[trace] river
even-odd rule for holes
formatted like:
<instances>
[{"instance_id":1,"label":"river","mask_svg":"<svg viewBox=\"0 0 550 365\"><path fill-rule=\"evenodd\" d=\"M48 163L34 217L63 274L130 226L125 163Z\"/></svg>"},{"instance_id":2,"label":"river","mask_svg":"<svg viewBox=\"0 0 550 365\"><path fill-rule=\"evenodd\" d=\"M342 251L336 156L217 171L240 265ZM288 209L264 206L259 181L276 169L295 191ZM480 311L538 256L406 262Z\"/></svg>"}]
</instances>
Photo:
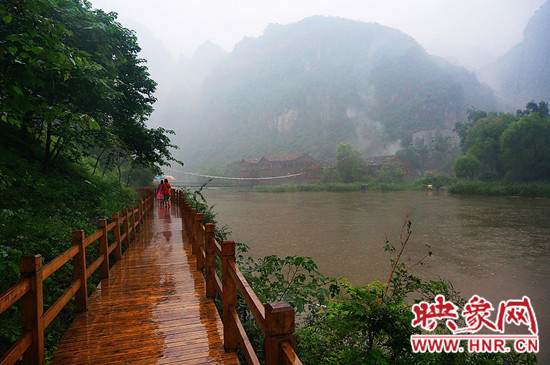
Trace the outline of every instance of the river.
<instances>
[{"instance_id":1,"label":"river","mask_svg":"<svg viewBox=\"0 0 550 365\"><path fill-rule=\"evenodd\" d=\"M364 285L376 280L387 282L391 268L390 261L391 255L383 250L386 236L395 247L400 247L400 233L406 217L410 216L413 233L404 253L405 258L418 259L431 250L434 254L426 260L426 265L416 267L414 273L426 279L443 279L451 281L456 289L467 299L476 294L486 298L496 308L501 300L530 298L538 321L540 341L539 363L550 363L550 258L550 199L505 198L500 197L460 196L436 192L345 192L258 193L224 189L209 189L204 193L208 203L214 206L219 224L230 226L232 233L230 239L250 245L250 255L256 258L274 254L279 256L296 255L313 257L323 275L346 278L356 285Z\"/></svg>"}]
</instances>

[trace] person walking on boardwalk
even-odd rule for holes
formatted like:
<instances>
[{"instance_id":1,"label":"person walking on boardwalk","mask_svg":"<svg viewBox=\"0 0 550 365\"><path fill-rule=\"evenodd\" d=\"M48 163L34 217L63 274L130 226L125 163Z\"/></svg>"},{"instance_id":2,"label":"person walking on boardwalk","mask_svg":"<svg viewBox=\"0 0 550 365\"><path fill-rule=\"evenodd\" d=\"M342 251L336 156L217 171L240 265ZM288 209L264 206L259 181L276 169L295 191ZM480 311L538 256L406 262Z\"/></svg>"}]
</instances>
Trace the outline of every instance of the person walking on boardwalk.
<instances>
[{"instance_id":1,"label":"person walking on boardwalk","mask_svg":"<svg viewBox=\"0 0 550 365\"><path fill-rule=\"evenodd\" d=\"M169 207L170 205L169 201L170 199L170 194L171 186L168 181L168 179L165 179L163 185L162 183L162 187L164 198L164 205L165 207Z\"/></svg>"},{"instance_id":2,"label":"person walking on boardwalk","mask_svg":"<svg viewBox=\"0 0 550 365\"><path fill-rule=\"evenodd\" d=\"M162 179L161 179L159 184L157 187L157 194L156 199L159 200L159 205L163 205L164 200L163 187L164 183Z\"/></svg>"}]
</instances>

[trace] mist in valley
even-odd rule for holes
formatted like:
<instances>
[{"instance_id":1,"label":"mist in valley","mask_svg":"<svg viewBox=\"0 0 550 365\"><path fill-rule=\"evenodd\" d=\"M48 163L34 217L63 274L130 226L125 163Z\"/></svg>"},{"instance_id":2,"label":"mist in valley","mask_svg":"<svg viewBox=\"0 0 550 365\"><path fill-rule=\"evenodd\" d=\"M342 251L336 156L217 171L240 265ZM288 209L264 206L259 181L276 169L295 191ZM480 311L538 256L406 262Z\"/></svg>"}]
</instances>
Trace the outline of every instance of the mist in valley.
<instances>
[{"instance_id":1,"label":"mist in valley","mask_svg":"<svg viewBox=\"0 0 550 365\"><path fill-rule=\"evenodd\" d=\"M211 167L221 167L244 158L291 153L306 152L320 160L334 159L339 143L350 143L365 156L388 155L411 144L413 133L429 130L452 130L456 122L465 121L468 108L492 111L513 111L523 108L528 101L550 100L550 30L550 5L541 1L516 2L426 1L414 2L390 1L381 6L373 2L345 1L339 4L310 2L256 5L225 2L204 2L194 8L170 1L150 9L144 1L142 8L135 3L94 1L92 6L118 12L121 24L136 31L144 59L157 86L155 110L148 123L176 131L173 141L181 148L174 154L184 161L186 171L197 171Z\"/></svg>"}]
</instances>

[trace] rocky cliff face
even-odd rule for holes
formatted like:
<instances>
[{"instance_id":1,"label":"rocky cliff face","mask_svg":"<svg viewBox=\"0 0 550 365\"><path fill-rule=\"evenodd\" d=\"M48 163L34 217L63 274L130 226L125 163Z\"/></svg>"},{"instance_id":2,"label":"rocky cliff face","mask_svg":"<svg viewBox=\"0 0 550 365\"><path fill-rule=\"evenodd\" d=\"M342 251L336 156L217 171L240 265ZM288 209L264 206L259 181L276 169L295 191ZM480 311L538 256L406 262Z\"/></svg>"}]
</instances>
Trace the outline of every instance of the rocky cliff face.
<instances>
[{"instance_id":1,"label":"rocky cliff face","mask_svg":"<svg viewBox=\"0 0 550 365\"><path fill-rule=\"evenodd\" d=\"M222 58L199 86L193 88L197 101L192 113L179 113L176 142L182 147L181 156L190 167L225 163L248 156L306 152L317 158L333 158L339 143L349 142L367 154L379 154L388 148L395 149L395 143L408 143L413 133L422 130L445 127L450 128L458 121L464 120L467 109L472 106L494 110L496 105L491 91L479 83L473 74L427 54L415 40L400 31L375 24L363 23L339 18L313 17L293 24L269 26L262 37L242 40L231 53ZM180 109L185 109L186 101L182 100ZM179 109L174 102L174 114Z\"/></svg>"}]
</instances>

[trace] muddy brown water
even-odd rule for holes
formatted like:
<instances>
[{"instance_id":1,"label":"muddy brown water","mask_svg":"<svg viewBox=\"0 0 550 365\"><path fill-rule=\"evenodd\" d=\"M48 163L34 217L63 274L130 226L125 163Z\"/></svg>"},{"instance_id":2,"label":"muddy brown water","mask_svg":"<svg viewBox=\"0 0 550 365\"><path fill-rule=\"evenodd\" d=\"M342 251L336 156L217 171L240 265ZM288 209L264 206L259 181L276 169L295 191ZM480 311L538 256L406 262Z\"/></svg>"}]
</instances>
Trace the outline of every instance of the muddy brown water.
<instances>
[{"instance_id":1,"label":"muddy brown water","mask_svg":"<svg viewBox=\"0 0 550 365\"><path fill-rule=\"evenodd\" d=\"M550 363L550 199L461 196L436 192L344 192L258 193L224 189L209 189L204 192L208 203L214 206L220 224L230 226L232 233L230 239L250 245L250 255L256 258L274 254L283 257L289 255L311 256L325 276L344 277L358 285L364 285L376 280L386 282L391 269L390 254L383 249L386 236L395 247L400 246L401 229L408 213L412 222L412 233L403 258L419 259L430 250L433 254L424 266L416 267L414 273L426 279L445 279L451 281L467 300L475 293L485 298L496 307L501 300L530 298L538 321L540 341L539 363Z\"/></svg>"}]
</instances>

